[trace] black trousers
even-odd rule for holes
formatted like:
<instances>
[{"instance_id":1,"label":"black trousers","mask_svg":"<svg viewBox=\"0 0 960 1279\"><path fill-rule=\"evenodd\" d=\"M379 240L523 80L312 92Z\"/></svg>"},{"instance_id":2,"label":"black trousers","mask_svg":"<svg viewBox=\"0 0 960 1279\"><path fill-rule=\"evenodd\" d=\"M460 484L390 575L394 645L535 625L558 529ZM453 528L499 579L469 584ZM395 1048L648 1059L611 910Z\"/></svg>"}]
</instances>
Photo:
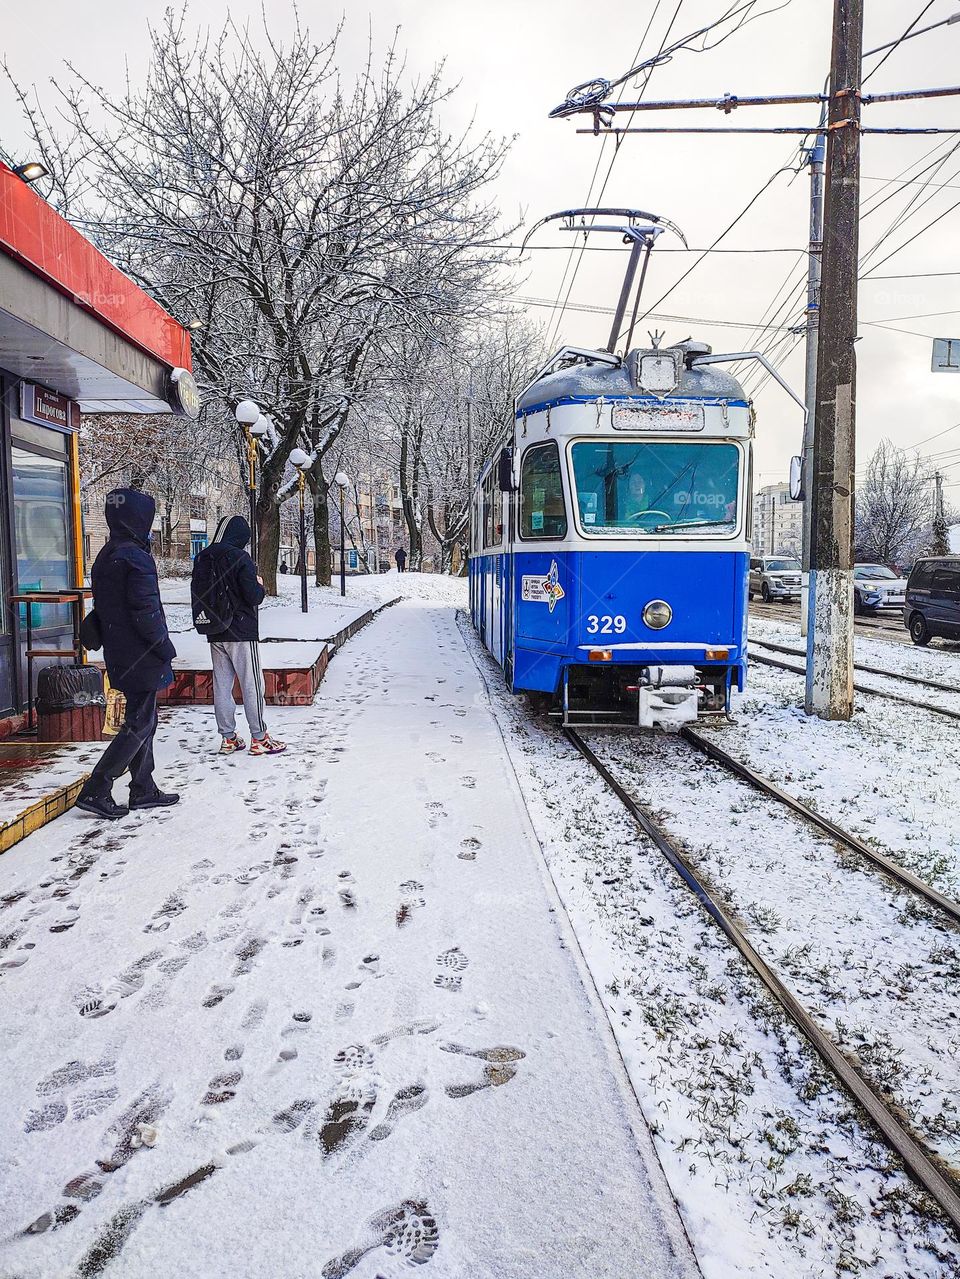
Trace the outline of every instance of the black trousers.
<instances>
[{"instance_id":1,"label":"black trousers","mask_svg":"<svg viewBox=\"0 0 960 1279\"><path fill-rule=\"evenodd\" d=\"M138 691L125 694L126 707L123 726L106 748L93 770L85 789L91 794L102 795L110 792L113 782L129 768L131 776L130 791L135 796L150 794L156 788L153 779L154 764L153 741L158 721L156 691Z\"/></svg>"}]
</instances>

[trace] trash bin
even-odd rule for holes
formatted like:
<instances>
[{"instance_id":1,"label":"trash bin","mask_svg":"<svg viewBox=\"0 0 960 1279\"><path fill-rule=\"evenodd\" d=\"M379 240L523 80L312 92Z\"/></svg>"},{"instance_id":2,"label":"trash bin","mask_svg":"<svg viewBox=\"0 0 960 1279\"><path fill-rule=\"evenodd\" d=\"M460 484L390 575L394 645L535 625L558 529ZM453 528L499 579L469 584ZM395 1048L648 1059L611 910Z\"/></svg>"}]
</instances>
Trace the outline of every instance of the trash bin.
<instances>
[{"instance_id":1,"label":"trash bin","mask_svg":"<svg viewBox=\"0 0 960 1279\"><path fill-rule=\"evenodd\" d=\"M36 703L39 742L99 741L102 737L106 702L101 672L94 666L61 664L45 667L38 674Z\"/></svg>"}]
</instances>

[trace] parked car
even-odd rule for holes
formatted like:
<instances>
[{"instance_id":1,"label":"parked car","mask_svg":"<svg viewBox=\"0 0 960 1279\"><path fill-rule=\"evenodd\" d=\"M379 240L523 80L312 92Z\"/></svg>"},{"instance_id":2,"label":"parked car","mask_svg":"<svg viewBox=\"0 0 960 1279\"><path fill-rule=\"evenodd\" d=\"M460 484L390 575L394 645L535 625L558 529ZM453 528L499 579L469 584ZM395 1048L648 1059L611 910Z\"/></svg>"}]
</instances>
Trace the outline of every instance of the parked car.
<instances>
[{"instance_id":1,"label":"parked car","mask_svg":"<svg viewBox=\"0 0 960 1279\"><path fill-rule=\"evenodd\" d=\"M960 638L960 554L923 559L916 563L908 578L903 618L914 643L923 647L935 636L953 639Z\"/></svg>"},{"instance_id":2,"label":"parked car","mask_svg":"<svg viewBox=\"0 0 960 1279\"><path fill-rule=\"evenodd\" d=\"M880 608L902 608L905 604L907 581L885 565L871 564L856 564L853 571L855 612L866 614L876 613Z\"/></svg>"},{"instance_id":3,"label":"parked car","mask_svg":"<svg viewBox=\"0 0 960 1279\"><path fill-rule=\"evenodd\" d=\"M748 595L751 600L756 593L765 601L800 598L802 579L800 560L790 557L751 557L749 574Z\"/></svg>"}]
</instances>

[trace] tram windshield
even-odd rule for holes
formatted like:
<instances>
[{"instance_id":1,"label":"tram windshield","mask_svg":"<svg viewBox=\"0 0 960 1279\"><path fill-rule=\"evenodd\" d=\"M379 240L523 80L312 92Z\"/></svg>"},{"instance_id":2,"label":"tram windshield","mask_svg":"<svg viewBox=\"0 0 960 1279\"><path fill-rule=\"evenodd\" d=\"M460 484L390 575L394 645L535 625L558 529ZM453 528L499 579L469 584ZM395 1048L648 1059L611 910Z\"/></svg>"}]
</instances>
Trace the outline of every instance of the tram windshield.
<instances>
[{"instance_id":1,"label":"tram windshield","mask_svg":"<svg viewBox=\"0 0 960 1279\"><path fill-rule=\"evenodd\" d=\"M581 526L586 535L615 533L651 536L684 535L731 536L737 525L739 450L735 445L721 443L606 440L575 443L572 447L573 470Z\"/></svg>"}]
</instances>

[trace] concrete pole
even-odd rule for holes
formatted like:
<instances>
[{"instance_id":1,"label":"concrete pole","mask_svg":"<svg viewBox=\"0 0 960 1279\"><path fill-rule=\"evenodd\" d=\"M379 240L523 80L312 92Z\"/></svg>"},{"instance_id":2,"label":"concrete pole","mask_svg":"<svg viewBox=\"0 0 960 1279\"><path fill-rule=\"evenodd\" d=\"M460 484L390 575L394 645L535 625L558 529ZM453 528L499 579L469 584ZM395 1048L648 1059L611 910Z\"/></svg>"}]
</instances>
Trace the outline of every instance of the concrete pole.
<instances>
[{"instance_id":1,"label":"concrete pole","mask_svg":"<svg viewBox=\"0 0 960 1279\"><path fill-rule=\"evenodd\" d=\"M813 623L808 635L805 710L822 718L848 720L853 714L853 505L856 413L855 408L860 160L860 100L863 0L835 0L826 158L826 184L816 406L813 445L810 600Z\"/></svg>"},{"instance_id":2,"label":"concrete pole","mask_svg":"<svg viewBox=\"0 0 960 1279\"><path fill-rule=\"evenodd\" d=\"M802 449L802 481L803 487L801 559L803 574L801 597L801 634L806 637L808 629L809 585L813 467L813 437L816 402L817 352L819 321L823 224L823 193L826 138L821 132L808 153L810 172L810 214L805 346L805 401L807 410Z\"/></svg>"}]
</instances>

